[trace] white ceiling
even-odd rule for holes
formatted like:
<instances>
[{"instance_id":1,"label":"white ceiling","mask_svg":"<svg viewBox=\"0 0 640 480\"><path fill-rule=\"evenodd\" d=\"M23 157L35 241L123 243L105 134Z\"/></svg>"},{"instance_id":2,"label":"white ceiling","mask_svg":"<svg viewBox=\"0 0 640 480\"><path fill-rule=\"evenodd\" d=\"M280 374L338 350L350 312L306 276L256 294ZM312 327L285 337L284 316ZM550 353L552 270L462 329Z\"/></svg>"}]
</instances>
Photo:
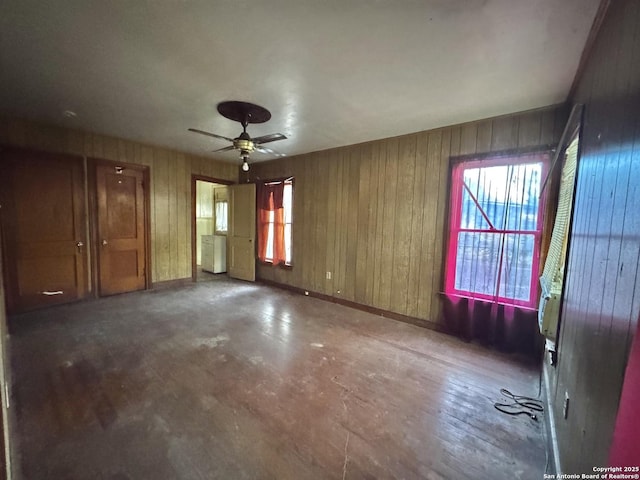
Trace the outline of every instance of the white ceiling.
<instances>
[{"instance_id":1,"label":"white ceiling","mask_svg":"<svg viewBox=\"0 0 640 480\"><path fill-rule=\"evenodd\" d=\"M288 155L298 154L392 136L559 103L566 100L599 0L206 0L65 0L44 2L40 0L3 0L0 5L0 115L32 119L82 129L237 162L237 152L210 154L227 143L188 132L189 126L235 138L242 127L218 115L215 106L223 100L241 100L260 104L273 112L271 121L248 128L252 137L279 131L290 139L268 145ZM74 119L62 116L65 109L78 113ZM254 152L252 162L271 158Z\"/></svg>"}]
</instances>

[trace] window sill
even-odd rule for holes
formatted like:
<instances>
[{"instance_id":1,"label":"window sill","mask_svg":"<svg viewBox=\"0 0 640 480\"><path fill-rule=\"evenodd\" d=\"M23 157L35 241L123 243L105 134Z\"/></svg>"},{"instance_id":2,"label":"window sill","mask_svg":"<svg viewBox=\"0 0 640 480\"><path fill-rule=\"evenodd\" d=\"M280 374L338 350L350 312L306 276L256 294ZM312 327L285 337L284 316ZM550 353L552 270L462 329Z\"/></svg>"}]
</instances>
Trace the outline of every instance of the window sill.
<instances>
[{"instance_id":1,"label":"window sill","mask_svg":"<svg viewBox=\"0 0 640 480\"><path fill-rule=\"evenodd\" d=\"M268 261L264 261L258 260L259 264L266 266L269 266L286 270L292 270L293 266L292 264L282 264L274 265L273 262Z\"/></svg>"},{"instance_id":2,"label":"window sill","mask_svg":"<svg viewBox=\"0 0 640 480\"><path fill-rule=\"evenodd\" d=\"M523 310L533 311L537 311L539 307L524 304L512 303L508 303L504 301L496 301L480 297L475 297L458 293L449 293L440 291L438 293L440 296L453 298L458 299L462 299L473 300L482 302L487 303L495 303L499 305L519 308Z\"/></svg>"}]
</instances>

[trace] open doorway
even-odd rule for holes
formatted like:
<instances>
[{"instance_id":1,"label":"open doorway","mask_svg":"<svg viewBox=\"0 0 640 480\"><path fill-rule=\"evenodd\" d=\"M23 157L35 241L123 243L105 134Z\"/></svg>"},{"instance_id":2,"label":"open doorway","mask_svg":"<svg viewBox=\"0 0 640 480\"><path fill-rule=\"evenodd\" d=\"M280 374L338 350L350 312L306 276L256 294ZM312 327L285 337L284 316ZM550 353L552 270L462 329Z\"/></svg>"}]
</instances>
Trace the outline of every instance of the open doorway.
<instances>
[{"instance_id":1,"label":"open doorway","mask_svg":"<svg viewBox=\"0 0 640 480\"><path fill-rule=\"evenodd\" d=\"M222 181L208 177L192 176L192 183L192 274L193 281L205 281L214 280L218 275L227 273L227 247L228 213L229 209L227 184Z\"/></svg>"}]
</instances>

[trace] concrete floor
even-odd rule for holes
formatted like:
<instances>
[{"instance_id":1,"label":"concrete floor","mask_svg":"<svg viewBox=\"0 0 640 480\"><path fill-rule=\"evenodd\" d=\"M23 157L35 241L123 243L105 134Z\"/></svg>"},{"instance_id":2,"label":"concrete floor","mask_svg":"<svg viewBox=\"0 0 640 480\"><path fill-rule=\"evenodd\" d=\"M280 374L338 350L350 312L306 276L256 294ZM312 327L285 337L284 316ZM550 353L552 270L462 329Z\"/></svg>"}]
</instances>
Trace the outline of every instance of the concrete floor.
<instances>
[{"instance_id":1,"label":"concrete floor","mask_svg":"<svg viewBox=\"0 0 640 480\"><path fill-rule=\"evenodd\" d=\"M14 330L10 343L13 374L13 391L15 464L25 479L296 479L317 478L542 479L545 463L542 425L522 416L513 418L499 413L492 406L503 386L517 394L537 395L538 369L510 357L452 337L327 302L270 287L223 278L219 281L197 283L178 289L132 293L15 316L11 319Z\"/></svg>"}]
</instances>

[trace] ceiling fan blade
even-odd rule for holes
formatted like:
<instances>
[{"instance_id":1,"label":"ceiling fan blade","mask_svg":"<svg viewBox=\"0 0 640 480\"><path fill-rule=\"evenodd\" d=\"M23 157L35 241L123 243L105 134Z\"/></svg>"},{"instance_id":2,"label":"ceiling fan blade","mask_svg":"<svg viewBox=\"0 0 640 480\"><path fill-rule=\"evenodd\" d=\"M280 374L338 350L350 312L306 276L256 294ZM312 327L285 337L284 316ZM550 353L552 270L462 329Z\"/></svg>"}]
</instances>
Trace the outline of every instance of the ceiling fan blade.
<instances>
[{"instance_id":1,"label":"ceiling fan blade","mask_svg":"<svg viewBox=\"0 0 640 480\"><path fill-rule=\"evenodd\" d=\"M260 146L262 145L255 145L254 148L257 151L262 153L274 155L279 157L283 157L287 155L282 153L281 153L266 147Z\"/></svg>"},{"instance_id":2,"label":"ceiling fan blade","mask_svg":"<svg viewBox=\"0 0 640 480\"><path fill-rule=\"evenodd\" d=\"M287 139L288 138L284 135L280 133L272 133L274 134L270 134L255 138L251 140L256 144L262 144L271 142L281 140Z\"/></svg>"},{"instance_id":3,"label":"ceiling fan blade","mask_svg":"<svg viewBox=\"0 0 640 480\"><path fill-rule=\"evenodd\" d=\"M215 152L223 152L233 150L236 148L232 145L230 146L229 146L212 151Z\"/></svg>"},{"instance_id":4,"label":"ceiling fan blade","mask_svg":"<svg viewBox=\"0 0 640 480\"><path fill-rule=\"evenodd\" d=\"M234 140L230 138L212 133L196 129L191 128L187 129L192 132L197 133L208 136L224 140L231 142L235 141Z\"/></svg>"}]
</instances>

